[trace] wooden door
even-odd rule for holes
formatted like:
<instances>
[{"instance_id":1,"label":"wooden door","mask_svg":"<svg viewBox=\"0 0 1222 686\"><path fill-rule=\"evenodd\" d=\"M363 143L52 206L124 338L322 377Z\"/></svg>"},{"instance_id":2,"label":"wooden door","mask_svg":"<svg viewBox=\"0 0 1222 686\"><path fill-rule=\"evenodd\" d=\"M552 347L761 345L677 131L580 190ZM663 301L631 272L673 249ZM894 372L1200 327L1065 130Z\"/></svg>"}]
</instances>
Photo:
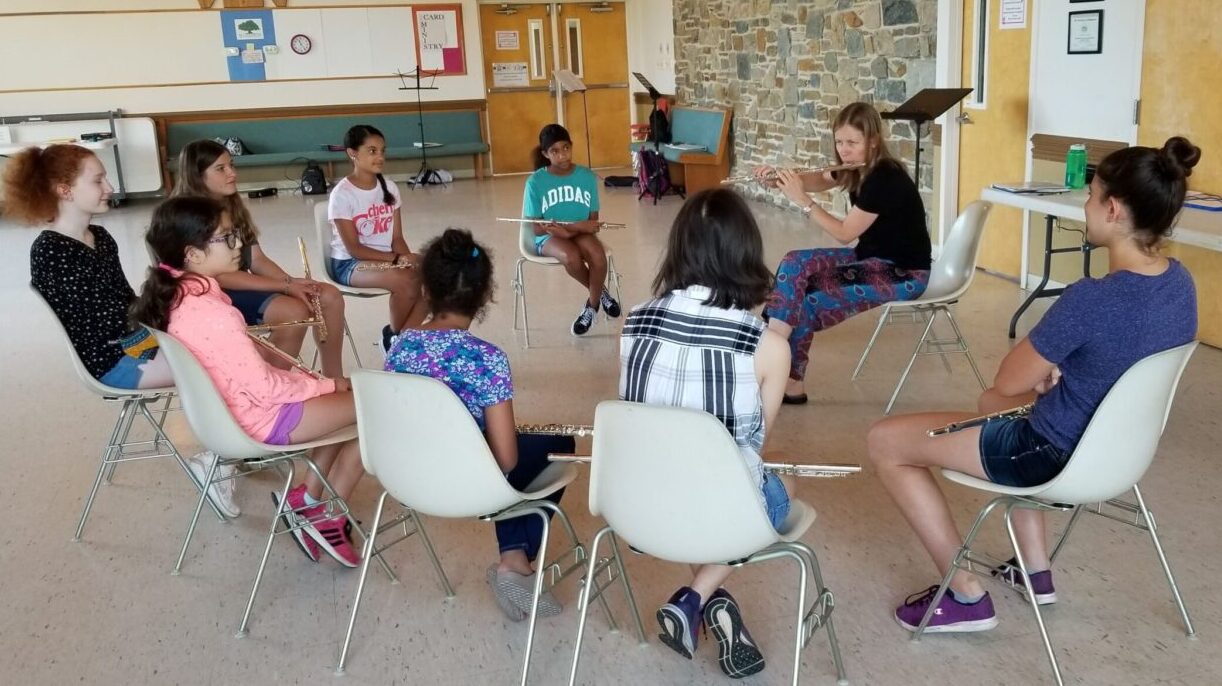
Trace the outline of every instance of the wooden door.
<instances>
[{"instance_id":1,"label":"wooden door","mask_svg":"<svg viewBox=\"0 0 1222 686\"><path fill-rule=\"evenodd\" d=\"M480 6L485 78L488 88L488 118L492 168L494 175L534 171L532 153L538 142L538 134L543 126L556 121L556 105L551 85L553 68L553 38L549 4L516 4L506 7L485 4Z\"/></svg>"},{"instance_id":2,"label":"wooden door","mask_svg":"<svg viewBox=\"0 0 1222 686\"><path fill-rule=\"evenodd\" d=\"M611 2L605 5L559 4L558 16L561 67L574 72L587 86L585 94L567 92L563 94L566 126L573 138L574 159L580 164L595 167L627 166L631 164L629 151L630 99L628 80L626 14L624 3ZM587 117L589 128L589 155L586 141Z\"/></svg>"},{"instance_id":3,"label":"wooden door","mask_svg":"<svg viewBox=\"0 0 1222 686\"><path fill-rule=\"evenodd\" d=\"M962 111L970 121L962 124L960 131L959 174L959 210L979 198L982 190L996 182L1021 181L1025 174L1031 28L1004 30L999 29L1000 0L963 0L963 84L978 89L968 97ZM996 206L990 214L982 240L978 263L981 268L1010 276L1019 276L1022 253L1022 213L1018 209ZM972 67L978 54L986 55L983 102L979 102L981 83ZM977 41L978 30L987 42L983 47Z\"/></svg>"}]
</instances>

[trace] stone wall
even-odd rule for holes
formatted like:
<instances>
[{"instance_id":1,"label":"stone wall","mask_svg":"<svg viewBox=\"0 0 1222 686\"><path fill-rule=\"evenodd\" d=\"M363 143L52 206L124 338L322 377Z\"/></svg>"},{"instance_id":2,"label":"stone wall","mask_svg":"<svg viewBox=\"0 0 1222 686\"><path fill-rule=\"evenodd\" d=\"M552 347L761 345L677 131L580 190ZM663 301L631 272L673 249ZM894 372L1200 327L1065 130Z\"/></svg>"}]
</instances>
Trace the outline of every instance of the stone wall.
<instances>
[{"instance_id":1,"label":"stone wall","mask_svg":"<svg viewBox=\"0 0 1222 686\"><path fill-rule=\"evenodd\" d=\"M677 102L698 106L726 106L734 109L733 136L735 169L741 172L759 163L811 166L833 160L834 150L830 123L841 107L857 100L872 102L881 112L891 109L922 89L934 86L936 0L674 0ZM893 151L911 166L915 150L914 126L905 122L883 122L891 127L888 141ZM927 130L922 153L922 187L926 192L931 179L932 145Z\"/></svg>"}]
</instances>

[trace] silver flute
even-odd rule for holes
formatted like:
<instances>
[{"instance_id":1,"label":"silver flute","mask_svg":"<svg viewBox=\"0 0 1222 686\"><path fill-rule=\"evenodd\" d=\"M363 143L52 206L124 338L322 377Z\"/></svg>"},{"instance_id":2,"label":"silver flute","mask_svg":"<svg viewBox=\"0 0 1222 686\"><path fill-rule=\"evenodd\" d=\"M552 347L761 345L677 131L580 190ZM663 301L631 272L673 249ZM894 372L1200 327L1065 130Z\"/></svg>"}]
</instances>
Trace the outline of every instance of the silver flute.
<instances>
[{"instance_id":1,"label":"silver flute","mask_svg":"<svg viewBox=\"0 0 1222 686\"><path fill-rule=\"evenodd\" d=\"M860 168L866 166L861 163L853 163L849 164L840 164L811 168L788 168L788 170L800 176L804 176ZM730 177L722 180L720 184L734 184L755 182L774 181L779 178L777 171L774 170L768 173L757 176L753 174Z\"/></svg>"},{"instance_id":2,"label":"silver flute","mask_svg":"<svg viewBox=\"0 0 1222 686\"><path fill-rule=\"evenodd\" d=\"M859 473L861 469L860 465L846 464L804 464L794 463L764 462L763 468L777 474L808 478L839 478ZM591 461L591 457L586 455L564 454L548 454L549 461L567 463L580 463L587 464Z\"/></svg>"},{"instance_id":3,"label":"silver flute","mask_svg":"<svg viewBox=\"0 0 1222 686\"><path fill-rule=\"evenodd\" d=\"M497 217L495 221L508 222L513 222L533 224L556 224L562 226L578 223L577 222L559 221L544 219L510 218L512 217ZM626 228L626 224L601 221L598 221L599 229L622 229Z\"/></svg>"},{"instance_id":4,"label":"silver flute","mask_svg":"<svg viewBox=\"0 0 1222 686\"><path fill-rule=\"evenodd\" d=\"M547 424L517 424L517 432L526 434L581 437L594 435L593 426L589 425L554 423Z\"/></svg>"},{"instance_id":5,"label":"silver flute","mask_svg":"<svg viewBox=\"0 0 1222 686\"><path fill-rule=\"evenodd\" d=\"M982 425L994 419L1007 418L1020 418L1029 416L1035 403L1022 406L950 423L938 428L927 431L927 435L931 437L957 432L969 428Z\"/></svg>"}]
</instances>

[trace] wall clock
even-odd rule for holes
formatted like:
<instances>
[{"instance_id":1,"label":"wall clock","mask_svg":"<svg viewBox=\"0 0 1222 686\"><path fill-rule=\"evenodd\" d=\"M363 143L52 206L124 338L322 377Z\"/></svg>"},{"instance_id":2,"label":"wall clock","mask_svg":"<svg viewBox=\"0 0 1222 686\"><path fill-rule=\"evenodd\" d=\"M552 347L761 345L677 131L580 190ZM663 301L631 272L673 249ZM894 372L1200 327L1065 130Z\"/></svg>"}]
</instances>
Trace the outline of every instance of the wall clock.
<instances>
[{"instance_id":1,"label":"wall clock","mask_svg":"<svg viewBox=\"0 0 1222 686\"><path fill-rule=\"evenodd\" d=\"M307 54L312 48L312 42L310 38L303 34L295 34L290 41L290 46L294 53L301 55Z\"/></svg>"}]
</instances>

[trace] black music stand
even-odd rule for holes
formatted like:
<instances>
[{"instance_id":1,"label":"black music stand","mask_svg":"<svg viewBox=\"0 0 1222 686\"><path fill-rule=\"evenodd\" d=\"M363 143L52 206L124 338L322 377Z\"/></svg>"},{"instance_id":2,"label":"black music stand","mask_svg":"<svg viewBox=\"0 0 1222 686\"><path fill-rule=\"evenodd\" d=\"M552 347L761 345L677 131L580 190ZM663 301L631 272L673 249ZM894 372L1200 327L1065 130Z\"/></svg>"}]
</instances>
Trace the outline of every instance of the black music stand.
<instances>
[{"instance_id":1,"label":"black music stand","mask_svg":"<svg viewBox=\"0 0 1222 686\"><path fill-rule=\"evenodd\" d=\"M594 165L592 154L591 139L588 114L588 103L586 98L587 88L586 84L570 70L560 69L554 71L553 75L561 91L577 92L581 94L583 102L583 112L585 127L585 140L587 151L587 166L592 169Z\"/></svg>"},{"instance_id":2,"label":"black music stand","mask_svg":"<svg viewBox=\"0 0 1222 686\"><path fill-rule=\"evenodd\" d=\"M922 90L891 112L881 113L883 119L913 121L916 128L916 144L914 177L919 188L922 125L937 118L962 100L972 92L973 88L928 88Z\"/></svg>"},{"instance_id":3,"label":"black music stand","mask_svg":"<svg viewBox=\"0 0 1222 686\"><path fill-rule=\"evenodd\" d=\"M659 92L647 78L641 72L632 72L633 76L647 89L648 94L652 101L652 109L648 119L652 126L653 115L658 109L658 100L665 96ZM656 138L654 140L655 150L660 150L660 145ZM651 131L651 137L655 133Z\"/></svg>"},{"instance_id":4,"label":"black music stand","mask_svg":"<svg viewBox=\"0 0 1222 686\"><path fill-rule=\"evenodd\" d=\"M424 128L422 98L422 90L436 90L440 88L432 85L433 81L427 86L422 86L420 81L424 78L435 79L442 71L435 71L423 70L418 66L408 73L396 72L400 78L402 84L399 90L414 90L417 94L418 120L420 140L418 142L422 152L422 164L418 174L411 179L413 191L422 185L437 184L446 185L441 176L428 166L427 152L430 147L440 147L442 144L432 144L427 141ZM407 86L406 78L412 78L416 81L414 86Z\"/></svg>"}]
</instances>

